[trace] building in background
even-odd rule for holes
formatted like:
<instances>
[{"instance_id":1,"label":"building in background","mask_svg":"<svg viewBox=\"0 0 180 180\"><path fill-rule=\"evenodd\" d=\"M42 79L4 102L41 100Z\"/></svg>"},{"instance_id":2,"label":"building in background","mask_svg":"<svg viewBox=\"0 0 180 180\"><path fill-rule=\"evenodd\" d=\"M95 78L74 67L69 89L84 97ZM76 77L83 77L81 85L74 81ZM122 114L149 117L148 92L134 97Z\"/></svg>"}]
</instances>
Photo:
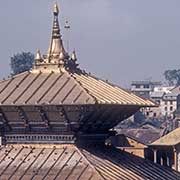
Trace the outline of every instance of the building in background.
<instances>
[{"instance_id":1,"label":"building in background","mask_svg":"<svg viewBox=\"0 0 180 180\"><path fill-rule=\"evenodd\" d=\"M123 134L119 134L114 137L110 137L107 141L107 143L109 143L119 149L123 151L125 151L129 153L133 154L142 158L145 158L146 155L145 154L148 147L144 142L139 141L139 139L132 136L131 138L131 136L126 134L126 136L123 132Z\"/></svg>"},{"instance_id":2,"label":"building in background","mask_svg":"<svg viewBox=\"0 0 180 180\"><path fill-rule=\"evenodd\" d=\"M149 81L132 81L131 86L131 92L132 92L142 97L146 98L150 98L150 93L155 90L153 89L158 86L161 86L162 84L161 82Z\"/></svg>"},{"instance_id":3,"label":"building in background","mask_svg":"<svg viewBox=\"0 0 180 180\"><path fill-rule=\"evenodd\" d=\"M144 98L147 98L153 100L156 104L157 105L156 107L146 108L141 109L141 111L145 117L146 118L173 118L176 110L177 110L178 98L178 96L180 92L180 88L178 87L175 88L174 86L162 86L164 85L160 82L152 81L133 81L131 84L131 91Z\"/></svg>"},{"instance_id":4,"label":"building in background","mask_svg":"<svg viewBox=\"0 0 180 180\"><path fill-rule=\"evenodd\" d=\"M173 118L174 116L174 114L177 109L177 104L178 96L179 94L171 91L172 87L163 87L160 89L154 90L150 95L150 99L152 99L158 106L159 107L148 108L147 113L147 117L154 118L162 118L164 117L169 118Z\"/></svg>"}]
</instances>

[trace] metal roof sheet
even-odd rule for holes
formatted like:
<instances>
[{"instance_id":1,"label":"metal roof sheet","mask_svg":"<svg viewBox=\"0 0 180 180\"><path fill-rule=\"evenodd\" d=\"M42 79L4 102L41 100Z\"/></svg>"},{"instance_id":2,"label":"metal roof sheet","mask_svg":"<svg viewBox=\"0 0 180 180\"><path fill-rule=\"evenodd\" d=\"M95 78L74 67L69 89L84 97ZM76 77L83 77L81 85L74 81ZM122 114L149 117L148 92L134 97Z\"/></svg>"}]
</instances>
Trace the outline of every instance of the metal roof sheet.
<instances>
[{"instance_id":1,"label":"metal roof sheet","mask_svg":"<svg viewBox=\"0 0 180 180\"><path fill-rule=\"evenodd\" d=\"M152 101L143 99L129 92L122 89L117 86L112 85L100 79L94 77L85 73L71 73L67 71L63 72L40 72L42 71L36 72L25 72L21 74L14 76L9 79L0 82L0 101L1 105L21 105L25 104L29 105L42 104L93 104L97 103L102 104L115 104L122 105L145 106L153 106L155 105Z\"/></svg>"},{"instance_id":2,"label":"metal roof sheet","mask_svg":"<svg viewBox=\"0 0 180 180\"><path fill-rule=\"evenodd\" d=\"M150 96L152 98L162 98L165 93L161 91L155 91L151 93Z\"/></svg>"},{"instance_id":3,"label":"metal roof sheet","mask_svg":"<svg viewBox=\"0 0 180 180\"><path fill-rule=\"evenodd\" d=\"M62 144L57 145L29 144L10 145L0 148L0 179L7 179L11 180L18 179L35 179L42 180L40 179L49 180L53 179L70 180L83 180L87 179L98 180L154 180L156 179L161 180L176 180L180 178L180 173L176 172L169 168L164 167L122 151L112 148L97 146L98 147L80 148L74 145Z\"/></svg>"}]
</instances>

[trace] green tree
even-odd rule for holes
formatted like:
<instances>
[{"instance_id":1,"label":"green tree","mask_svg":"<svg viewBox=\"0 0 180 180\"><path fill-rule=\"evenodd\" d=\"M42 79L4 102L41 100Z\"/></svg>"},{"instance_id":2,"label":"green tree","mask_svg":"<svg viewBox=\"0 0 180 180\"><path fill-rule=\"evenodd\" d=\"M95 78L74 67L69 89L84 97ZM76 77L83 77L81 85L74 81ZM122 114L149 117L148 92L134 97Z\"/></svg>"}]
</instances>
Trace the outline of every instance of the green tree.
<instances>
[{"instance_id":1,"label":"green tree","mask_svg":"<svg viewBox=\"0 0 180 180\"><path fill-rule=\"evenodd\" d=\"M34 55L30 52L24 52L15 54L11 57L11 61L10 63L12 74L15 75L31 69L33 65L34 59Z\"/></svg>"},{"instance_id":2,"label":"green tree","mask_svg":"<svg viewBox=\"0 0 180 180\"><path fill-rule=\"evenodd\" d=\"M176 69L172 70L167 70L164 72L164 76L167 81L169 85L176 85L176 86L180 85L180 69Z\"/></svg>"}]
</instances>

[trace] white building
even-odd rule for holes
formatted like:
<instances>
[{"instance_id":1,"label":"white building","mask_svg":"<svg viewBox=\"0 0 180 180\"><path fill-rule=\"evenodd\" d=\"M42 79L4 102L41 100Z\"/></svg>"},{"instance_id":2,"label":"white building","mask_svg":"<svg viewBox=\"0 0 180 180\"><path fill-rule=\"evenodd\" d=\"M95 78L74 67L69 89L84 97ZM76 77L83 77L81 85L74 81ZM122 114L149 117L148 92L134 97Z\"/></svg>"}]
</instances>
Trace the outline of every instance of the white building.
<instances>
[{"instance_id":1,"label":"white building","mask_svg":"<svg viewBox=\"0 0 180 180\"><path fill-rule=\"evenodd\" d=\"M146 112L147 116L152 117L158 117L156 118L165 117L173 117L174 113L174 112L177 108L177 103L178 93L174 93L170 91L174 88L172 87L156 87L152 93L151 91L150 98L157 103L158 107L151 108Z\"/></svg>"},{"instance_id":2,"label":"white building","mask_svg":"<svg viewBox=\"0 0 180 180\"><path fill-rule=\"evenodd\" d=\"M147 81L132 81L131 86L131 91L136 94L140 96L145 98L149 98L150 97L150 93L155 90L153 89L158 86L158 87L161 86L161 82Z\"/></svg>"}]
</instances>

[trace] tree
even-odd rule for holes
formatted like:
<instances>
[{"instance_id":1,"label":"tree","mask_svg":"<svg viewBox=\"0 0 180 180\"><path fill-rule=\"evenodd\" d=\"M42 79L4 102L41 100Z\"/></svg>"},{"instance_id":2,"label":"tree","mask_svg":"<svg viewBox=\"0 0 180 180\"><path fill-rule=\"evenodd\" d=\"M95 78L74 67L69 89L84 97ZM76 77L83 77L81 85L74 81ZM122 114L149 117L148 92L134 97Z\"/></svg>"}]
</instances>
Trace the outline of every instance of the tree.
<instances>
[{"instance_id":1,"label":"tree","mask_svg":"<svg viewBox=\"0 0 180 180\"><path fill-rule=\"evenodd\" d=\"M34 55L30 52L21 52L23 53L18 53L12 56L11 59L10 65L11 67L12 74L15 75L23 72L26 71L30 70L32 68L34 60Z\"/></svg>"},{"instance_id":2,"label":"tree","mask_svg":"<svg viewBox=\"0 0 180 180\"><path fill-rule=\"evenodd\" d=\"M176 85L176 86L180 85L180 69L175 69L173 70L167 70L164 72L164 76L166 80L167 80L169 85Z\"/></svg>"}]
</instances>

